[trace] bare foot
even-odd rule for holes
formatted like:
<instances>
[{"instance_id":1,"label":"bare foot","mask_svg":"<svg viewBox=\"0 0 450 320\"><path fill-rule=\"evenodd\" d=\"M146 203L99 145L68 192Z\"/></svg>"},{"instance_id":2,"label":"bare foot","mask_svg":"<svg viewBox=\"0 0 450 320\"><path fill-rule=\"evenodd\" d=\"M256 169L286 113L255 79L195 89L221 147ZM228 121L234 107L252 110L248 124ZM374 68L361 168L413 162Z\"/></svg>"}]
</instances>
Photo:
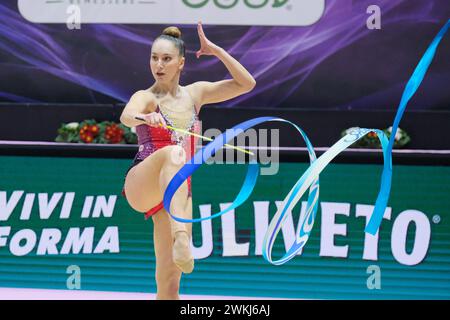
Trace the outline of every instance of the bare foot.
<instances>
[{"instance_id":1,"label":"bare foot","mask_svg":"<svg viewBox=\"0 0 450 320\"><path fill-rule=\"evenodd\" d=\"M190 246L190 240L187 231L177 231L175 234L175 238L173 246L173 260L176 265L183 273L188 274L192 272L194 268L194 259L191 253Z\"/></svg>"}]
</instances>

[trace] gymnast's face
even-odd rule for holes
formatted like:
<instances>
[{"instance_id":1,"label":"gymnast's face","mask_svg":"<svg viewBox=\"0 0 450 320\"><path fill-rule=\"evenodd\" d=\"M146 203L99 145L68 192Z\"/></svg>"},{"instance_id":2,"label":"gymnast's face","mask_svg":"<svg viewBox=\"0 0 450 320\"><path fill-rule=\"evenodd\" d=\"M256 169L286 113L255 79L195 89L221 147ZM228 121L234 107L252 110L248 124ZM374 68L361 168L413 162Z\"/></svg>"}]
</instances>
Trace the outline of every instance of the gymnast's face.
<instances>
[{"instance_id":1,"label":"gymnast's face","mask_svg":"<svg viewBox=\"0 0 450 320\"><path fill-rule=\"evenodd\" d=\"M160 39L153 43L151 52L150 63L151 71L154 77L157 82L166 83L170 82L183 70L185 58L180 56L179 51L176 46L172 41L164 39Z\"/></svg>"}]
</instances>

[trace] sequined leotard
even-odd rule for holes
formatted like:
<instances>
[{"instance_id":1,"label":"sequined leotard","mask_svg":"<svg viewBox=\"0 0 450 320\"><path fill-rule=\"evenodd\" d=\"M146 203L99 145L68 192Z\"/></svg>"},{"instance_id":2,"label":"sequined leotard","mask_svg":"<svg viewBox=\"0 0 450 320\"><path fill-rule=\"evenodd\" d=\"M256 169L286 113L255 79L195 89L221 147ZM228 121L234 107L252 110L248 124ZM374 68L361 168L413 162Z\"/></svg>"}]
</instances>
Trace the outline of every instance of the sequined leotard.
<instances>
[{"instance_id":1,"label":"sequined leotard","mask_svg":"<svg viewBox=\"0 0 450 320\"><path fill-rule=\"evenodd\" d=\"M131 165L126 172L124 180L131 169L157 150L169 145L175 145L177 144L183 147L186 151L187 161L195 154L195 149L197 138L193 136L180 134L179 132L163 127L153 127L146 124L142 124L135 127L138 139L139 149ZM192 118L187 128L181 128L191 132L199 134L199 120L196 108L193 106ZM146 212L145 217L147 219L163 208L163 202L161 201L158 205ZM176 127L165 112L158 105L156 111L160 113L169 126ZM189 177L187 181L188 187L188 196L192 196L191 183L191 178ZM126 198L124 186L122 190L122 195Z\"/></svg>"}]
</instances>

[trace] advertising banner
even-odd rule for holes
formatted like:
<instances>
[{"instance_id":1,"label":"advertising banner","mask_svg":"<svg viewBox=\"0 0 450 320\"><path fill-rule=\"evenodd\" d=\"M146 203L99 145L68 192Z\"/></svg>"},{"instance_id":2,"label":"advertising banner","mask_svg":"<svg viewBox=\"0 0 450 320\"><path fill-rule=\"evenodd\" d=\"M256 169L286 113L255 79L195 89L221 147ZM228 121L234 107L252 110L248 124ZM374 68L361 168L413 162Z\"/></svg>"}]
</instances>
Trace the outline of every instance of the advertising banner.
<instances>
[{"instance_id":1,"label":"advertising banner","mask_svg":"<svg viewBox=\"0 0 450 320\"><path fill-rule=\"evenodd\" d=\"M182 276L181 294L312 299L450 299L450 197L450 167L395 165L391 196L379 232L374 236L364 233L364 228L372 211L378 188L381 165L357 164L330 164L320 177L319 211L309 241L298 256L281 266L270 265L262 256L262 242L269 223L281 201L309 164L305 163L281 163L277 175L261 175L250 199L232 212L213 220L207 220L193 225L193 252L197 266L192 274ZM116 159L1 156L0 164L0 287L137 292L156 292L152 220L133 210L121 195L124 174L131 161ZM224 209L235 197L245 176L246 165L212 164L201 167L192 177L194 217L205 217ZM299 202L286 219L274 247L273 256L280 257L294 240L299 218L305 204ZM73 275L79 276L79 286L74 288Z\"/></svg>"},{"instance_id":2,"label":"advertising banner","mask_svg":"<svg viewBox=\"0 0 450 320\"><path fill-rule=\"evenodd\" d=\"M219 25L247 25L284 26L304 26L314 24L322 15L325 8L325 0L210 0L159 0L149 1L127 0L59 0L55 1L41 0L18 0L18 7L23 17L34 23L66 23L79 14L80 23L123 23L132 24L136 23L147 24L196 24L200 19L203 23Z\"/></svg>"}]
</instances>

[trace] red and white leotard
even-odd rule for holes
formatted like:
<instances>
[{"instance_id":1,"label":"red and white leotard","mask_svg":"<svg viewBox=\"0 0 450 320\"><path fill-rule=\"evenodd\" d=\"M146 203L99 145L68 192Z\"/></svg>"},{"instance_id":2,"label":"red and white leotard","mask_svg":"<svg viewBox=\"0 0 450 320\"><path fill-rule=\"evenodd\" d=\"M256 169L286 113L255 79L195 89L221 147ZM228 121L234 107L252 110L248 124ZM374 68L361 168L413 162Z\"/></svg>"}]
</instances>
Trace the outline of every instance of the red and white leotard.
<instances>
[{"instance_id":1,"label":"red and white leotard","mask_svg":"<svg viewBox=\"0 0 450 320\"><path fill-rule=\"evenodd\" d=\"M175 145L177 144L183 147L186 152L187 159L185 160L189 161L195 153L195 149L197 138L190 135L185 135L164 127L153 127L146 124L142 124L135 127L138 139L139 149L131 165L128 169L125 175L128 174L129 170L157 150L169 145ZM187 128L181 128L187 131L199 134L200 128L198 114L194 105L193 107L192 118ZM161 201L158 205L146 212L145 217L147 219L163 208L163 202ZM176 127L165 112L158 105L156 111L160 113L169 126ZM187 178L188 188L188 196L192 196L191 183L191 177ZM122 195L126 198L125 190L123 187L122 191Z\"/></svg>"}]
</instances>

